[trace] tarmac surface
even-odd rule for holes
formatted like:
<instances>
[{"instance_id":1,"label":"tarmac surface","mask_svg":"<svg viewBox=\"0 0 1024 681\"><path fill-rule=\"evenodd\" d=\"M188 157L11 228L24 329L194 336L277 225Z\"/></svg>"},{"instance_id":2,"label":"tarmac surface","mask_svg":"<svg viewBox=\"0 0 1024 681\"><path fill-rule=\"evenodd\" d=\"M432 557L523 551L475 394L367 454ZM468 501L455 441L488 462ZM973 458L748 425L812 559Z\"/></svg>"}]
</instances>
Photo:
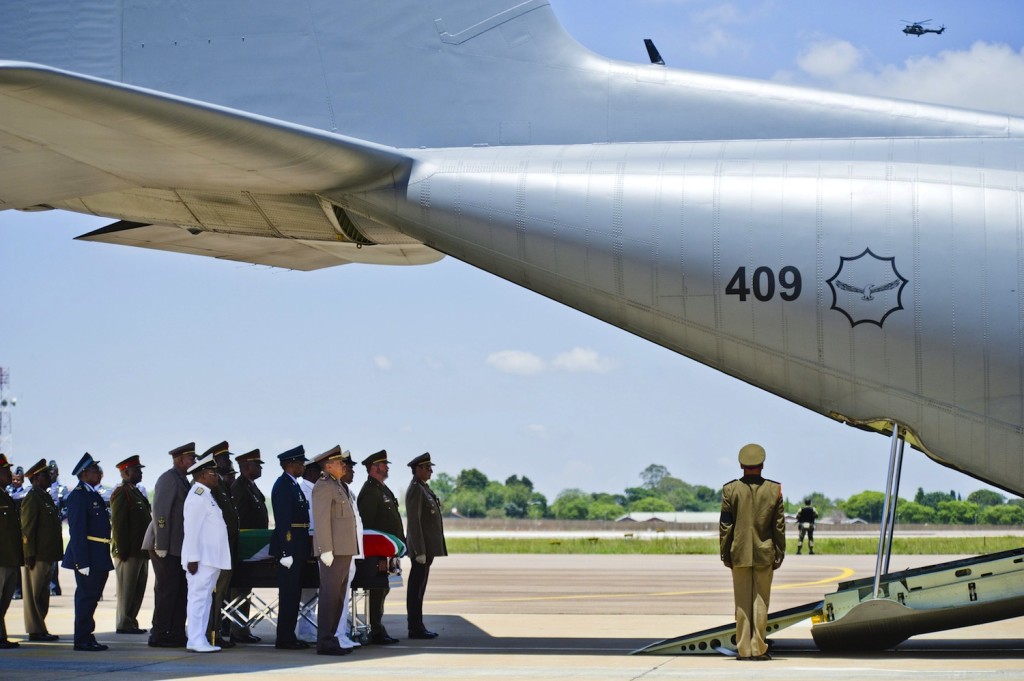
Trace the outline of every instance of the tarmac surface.
<instances>
[{"instance_id":1,"label":"tarmac surface","mask_svg":"<svg viewBox=\"0 0 1024 681\"><path fill-rule=\"evenodd\" d=\"M318 657L313 651L278 651L273 646L274 628L266 621L255 629L264 642L209 654L147 647L146 636L114 634L115 579L112 573L97 614L97 638L111 650L96 653L72 651L74 576L62 570L63 596L52 598L47 626L62 639L53 643L23 643L18 650L0 650L0 681L58 679L160 680L202 678L311 680L346 675L363 680L409 678L426 680L489 679L525 680L554 679L734 679L753 675L759 679L874 679L1024 679L1024 647L1019 618L914 638L887 652L852 655L824 655L813 646L809 621L775 634L771 662L743 663L718 654L695 656L632 656L628 653L657 641L728 623L732 619L731 580L715 556L554 555L458 555L436 560L432 569L425 610L427 626L441 635L433 641L406 640L404 589L394 589L387 601L385 627L402 642L389 646L363 646L343 658ZM874 556L790 555L775 578L771 607L772 612L819 600L840 581L873 575ZM892 570L934 564L963 556L894 556ZM6 619L10 639L25 641L21 601L13 601ZM152 605L151 592L140 616L140 626L148 626ZM261 597L273 600L274 590L259 590Z\"/></svg>"}]
</instances>

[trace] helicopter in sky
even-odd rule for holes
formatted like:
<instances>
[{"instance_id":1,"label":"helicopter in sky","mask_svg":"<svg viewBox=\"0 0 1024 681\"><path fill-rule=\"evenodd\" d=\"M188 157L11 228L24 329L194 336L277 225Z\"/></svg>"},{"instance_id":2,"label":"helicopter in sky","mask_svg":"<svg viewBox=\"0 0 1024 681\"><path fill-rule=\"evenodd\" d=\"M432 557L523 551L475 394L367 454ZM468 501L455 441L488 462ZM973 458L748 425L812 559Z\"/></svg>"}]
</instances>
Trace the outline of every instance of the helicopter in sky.
<instances>
[{"instance_id":1,"label":"helicopter in sky","mask_svg":"<svg viewBox=\"0 0 1024 681\"><path fill-rule=\"evenodd\" d=\"M938 35L942 34L945 29L944 25L937 29L926 28L925 25L929 23L931 19L917 22L910 22L906 20L900 20L906 22L906 26L902 30L905 35L914 35L919 37L927 33L934 33Z\"/></svg>"}]
</instances>

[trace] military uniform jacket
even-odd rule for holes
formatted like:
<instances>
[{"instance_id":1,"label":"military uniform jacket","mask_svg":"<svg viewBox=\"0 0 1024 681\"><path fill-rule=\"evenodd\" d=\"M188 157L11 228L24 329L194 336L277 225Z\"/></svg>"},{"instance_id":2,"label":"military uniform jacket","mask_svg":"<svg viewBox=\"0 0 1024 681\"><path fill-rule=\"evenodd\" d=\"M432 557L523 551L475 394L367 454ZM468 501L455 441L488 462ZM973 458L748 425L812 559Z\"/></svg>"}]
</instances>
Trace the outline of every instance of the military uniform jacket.
<instances>
[{"instance_id":1,"label":"military uniform jacket","mask_svg":"<svg viewBox=\"0 0 1024 681\"><path fill-rule=\"evenodd\" d=\"M779 483L756 476L745 476L740 479L731 481L724 486L720 520L720 551L722 561L731 562L733 567L756 567L770 566L776 561L781 562L785 554L785 519L781 487Z\"/></svg>"},{"instance_id":2,"label":"military uniform jacket","mask_svg":"<svg viewBox=\"0 0 1024 681\"><path fill-rule=\"evenodd\" d=\"M275 527L272 534L270 548L270 554L278 558L292 556L299 560L308 558L310 549L309 532L309 504L297 481L286 473L282 473L272 488L272 504L275 521Z\"/></svg>"},{"instance_id":3,"label":"military uniform jacket","mask_svg":"<svg viewBox=\"0 0 1024 681\"><path fill-rule=\"evenodd\" d=\"M68 496L66 504L69 528L69 542L61 566L74 570L88 567L91 572L112 570L113 566L110 553L111 527L108 511L101 494L80 482Z\"/></svg>"},{"instance_id":4,"label":"military uniform jacket","mask_svg":"<svg viewBox=\"0 0 1024 681\"><path fill-rule=\"evenodd\" d=\"M390 489L372 477L368 477L360 490L357 500L358 510L365 528L390 533L405 542L402 522L397 499Z\"/></svg>"},{"instance_id":5,"label":"military uniform jacket","mask_svg":"<svg viewBox=\"0 0 1024 681\"><path fill-rule=\"evenodd\" d=\"M17 567L24 564L21 538L22 534L19 509L17 503L4 489L0 488L0 567Z\"/></svg>"},{"instance_id":6,"label":"military uniform jacket","mask_svg":"<svg viewBox=\"0 0 1024 681\"><path fill-rule=\"evenodd\" d=\"M228 542L228 530L221 508L208 487L194 482L183 504L183 541L181 551L181 564L186 571L188 563L193 562L216 568L230 570L232 566L231 554Z\"/></svg>"},{"instance_id":7,"label":"military uniform jacket","mask_svg":"<svg viewBox=\"0 0 1024 681\"><path fill-rule=\"evenodd\" d=\"M110 502L112 539L111 550L112 554L122 560L135 557L147 557L142 550L143 539L152 519L151 504L144 494L133 485L124 483L113 491Z\"/></svg>"},{"instance_id":8,"label":"military uniform jacket","mask_svg":"<svg viewBox=\"0 0 1024 681\"><path fill-rule=\"evenodd\" d=\"M414 477L406 492L407 532L407 545L408 553L412 558L424 554L429 558L447 555L443 526L441 503L427 484Z\"/></svg>"},{"instance_id":9,"label":"military uniform jacket","mask_svg":"<svg viewBox=\"0 0 1024 681\"><path fill-rule=\"evenodd\" d=\"M239 537L239 521L238 514L234 506L230 488L222 479L218 478L218 482L216 487L211 492L222 513L227 529L228 541L231 554L233 558L237 557Z\"/></svg>"},{"instance_id":10,"label":"military uniform jacket","mask_svg":"<svg viewBox=\"0 0 1024 681\"><path fill-rule=\"evenodd\" d=\"M152 511L153 519L144 537L143 548L147 550L167 550L169 555L180 556L183 537L183 504L191 486L186 476L174 467L163 473L157 481L154 491Z\"/></svg>"},{"instance_id":11,"label":"military uniform jacket","mask_svg":"<svg viewBox=\"0 0 1024 681\"><path fill-rule=\"evenodd\" d=\"M812 506L804 506L798 513L796 519L798 523L807 523L814 524L818 516L816 509Z\"/></svg>"},{"instance_id":12,"label":"military uniform jacket","mask_svg":"<svg viewBox=\"0 0 1024 681\"><path fill-rule=\"evenodd\" d=\"M240 529L269 529L269 519L265 496L255 483L244 477L238 477L231 487L231 494L233 502L237 511Z\"/></svg>"},{"instance_id":13,"label":"military uniform jacket","mask_svg":"<svg viewBox=\"0 0 1024 681\"><path fill-rule=\"evenodd\" d=\"M341 556L353 556L360 553L357 530L356 511L352 504L350 495L345 484L327 475L314 483L312 508L314 520L314 538L315 554L319 555L328 552Z\"/></svg>"},{"instance_id":14,"label":"military uniform jacket","mask_svg":"<svg viewBox=\"0 0 1024 681\"><path fill-rule=\"evenodd\" d=\"M53 562L63 559L63 549L62 522L56 505L48 492L32 487L21 502L21 524L24 560L34 560L42 562Z\"/></svg>"}]
</instances>

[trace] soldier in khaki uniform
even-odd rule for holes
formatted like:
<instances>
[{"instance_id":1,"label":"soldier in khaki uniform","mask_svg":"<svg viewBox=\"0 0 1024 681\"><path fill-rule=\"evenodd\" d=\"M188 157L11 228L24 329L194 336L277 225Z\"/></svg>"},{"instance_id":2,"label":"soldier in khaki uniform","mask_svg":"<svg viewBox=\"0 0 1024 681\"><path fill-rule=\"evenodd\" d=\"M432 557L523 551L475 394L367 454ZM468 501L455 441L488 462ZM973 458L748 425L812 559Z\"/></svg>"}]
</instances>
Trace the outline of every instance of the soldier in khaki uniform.
<instances>
[{"instance_id":1,"label":"soldier in khaki uniform","mask_svg":"<svg viewBox=\"0 0 1024 681\"><path fill-rule=\"evenodd\" d=\"M426 629L423 620L423 601L433 558L447 555L440 501L430 488L428 482L432 475L432 463L429 452L416 457L408 463L414 475L406 493L408 555L413 559L407 589L407 613L409 639L432 639L439 635Z\"/></svg>"},{"instance_id":2,"label":"soldier in khaki uniform","mask_svg":"<svg viewBox=\"0 0 1024 681\"><path fill-rule=\"evenodd\" d=\"M116 629L117 634L145 634L147 630L139 627L138 616L148 581L149 567L149 556L142 548L145 533L152 520L151 503L137 486L142 480L144 466L136 454L116 464L123 482L111 493L110 504L112 540L111 547L117 584Z\"/></svg>"},{"instance_id":3,"label":"soldier in khaki uniform","mask_svg":"<svg viewBox=\"0 0 1024 681\"><path fill-rule=\"evenodd\" d=\"M261 477L263 462L260 458L260 449L255 449L234 458L239 467L239 474L231 488L232 501L237 512L240 530L266 530L269 526L269 515L265 496L256 484L256 480ZM231 624L231 640L236 643L257 643L262 640L247 628ZM250 612L249 603L246 599L239 607L240 614L247 620ZM232 589L231 594L232 599L249 596L250 590Z\"/></svg>"},{"instance_id":4,"label":"soldier in khaki uniform","mask_svg":"<svg viewBox=\"0 0 1024 681\"><path fill-rule=\"evenodd\" d=\"M228 541L233 567L238 559L239 526L239 516L233 501L231 489L235 472L232 466L228 441L223 441L204 452L203 456L212 456L216 466L218 482L216 486L212 488L211 493L220 509L228 531ZM225 621L222 615L223 607L228 600L232 573L232 569L221 569L214 591L213 604L211 608L209 626L216 636L214 645L224 648L231 648L235 646L230 635L230 621Z\"/></svg>"},{"instance_id":5,"label":"soldier in khaki uniform","mask_svg":"<svg viewBox=\"0 0 1024 681\"><path fill-rule=\"evenodd\" d=\"M742 478L728 482L723 489L720 523L720 555L725 566L731 569L734 589L738 659L742 661L770 660L766 639L767 616L773 572L780 567L785 555L785 520L781 484L761 477L765 453L762 446L749 443L739 451L739 461L744 473Z\"/></svg>"},{"instance_id":6,"label":"soldier in khaki uniform","mask_svg":"<svg viewBox=\"0 0 1024 681\"><path fill-rule=\"evenodd\" d=\"M359 550L357 538L356 511L346 484L341 480L345 477L347 465L339 445L313 458L324 472L312 489L312 510L314 521L314 552L319 558L320 590L317 624L317 654L338 656L350 653L352 648L341 646L336 634L340 620L344 614L343 608L352 558Z\"/></svg>"},{"instance_id":7,"label":"soldier in khaki uniform","mask_svg":"<svg viewBox=\"0 0 1024 681\"><path fill-rule=\"evenodd\" d=\"M20 516L17 504L5 488L12 482L11 466L4 454L0 453L0 649L8 649L20 647L17 642L9 641L4 620L13 596L17 581L16 577L23 563Z\"/></svg>"},{"instance_id":8,"label":"soldier in khaki uniform","mask_svg":"<svg viewBox=\"0 0 1024 681\"><path fill-rule=\"evenodd\" d=\"M404 543L405 539L398 501L394 494L384 483L389 474L389 463L386 450L381 450L365 458L362 463L367 468L368 478L357 496L357 506L364 528L388 533L397 537ZM386 598L390 588L368 588L369 596L370 643L381 645L398 644L398 639L391 637L383 626L382 620ZM365 560L377 560L372 556L366 556Z\"/></svg>"},{"instance_id":9,"label":"soldier in khaki uniform","mask_svg":"<svg viewBox=\"0 0 1024 681\"><path fill-rule=\"evenodd\" d=\"M25 473L32 486L22 501L21 510L21 530L25 563L23 574L23 589L25 628L30 641L56 641L58 636L48 632L45 621L49 609L51 565L63 557L63 529L59 511L49 492L52 478L45 459L41 459Z\"/></svg>"},{"instance_id":10,"label":"soldier in khaki uniform","mask_svg":"<svg viewBox=\"0 0 1024 681\"><path fill-rule=\"evenodd\" d=\"M153 518L144 536L143 549L150 553L154 578L154 600L152 624L148 643L149 647L185 647L187 641L186 632L187 585L185 573L181 566L181 550L184 532L183 506L191 486L185 473L195 462L195 442L171 449L172 467L159 476L154 489L152 510Z\"/></svg>"}]
</instances>

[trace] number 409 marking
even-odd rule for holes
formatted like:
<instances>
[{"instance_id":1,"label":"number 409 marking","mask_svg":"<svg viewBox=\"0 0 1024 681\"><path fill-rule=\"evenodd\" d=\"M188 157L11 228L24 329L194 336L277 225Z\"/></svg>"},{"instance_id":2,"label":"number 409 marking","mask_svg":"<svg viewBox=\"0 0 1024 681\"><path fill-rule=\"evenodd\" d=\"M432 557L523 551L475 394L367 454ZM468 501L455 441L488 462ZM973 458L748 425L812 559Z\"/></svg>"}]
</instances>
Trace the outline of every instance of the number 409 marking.
<instances>
[{"instance_id":1,"label":"number 409 marking","mask_svg":"<svg viewBox=\"0 0 1024 681\"><path fill-rule=\"evenodd\" d=\"M725 290L727 295L737 295L741 302L746 301L748 295L752 293L757 300L763 302L770 301L775 296L777 285L781 290L779 294L784 301L792 301L798 298L802 289L802 278L798 269L793 266L786 266L780 269L777 278L773 270L768 267L762 266L755 269L749 283L747 278L746 267L739 267L728 283Z\"/></svg>"}]
</instances>

